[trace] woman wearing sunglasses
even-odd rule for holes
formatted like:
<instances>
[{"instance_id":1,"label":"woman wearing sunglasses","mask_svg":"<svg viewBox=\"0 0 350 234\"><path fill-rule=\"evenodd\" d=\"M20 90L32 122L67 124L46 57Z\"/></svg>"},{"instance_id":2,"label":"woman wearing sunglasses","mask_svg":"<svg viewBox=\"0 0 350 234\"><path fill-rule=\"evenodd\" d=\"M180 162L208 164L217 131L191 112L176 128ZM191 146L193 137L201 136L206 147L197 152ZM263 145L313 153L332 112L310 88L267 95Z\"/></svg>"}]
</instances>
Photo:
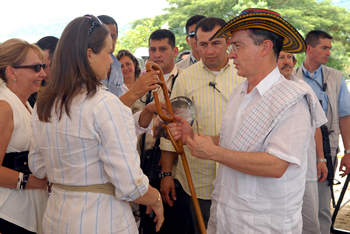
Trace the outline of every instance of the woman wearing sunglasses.
<instances>
[{"instance_id":1,"label":"woman wearing sunglasses","mask_svg":"<svg viewBox=\"0 0 350 234\"><path fill-rule=\"evenodd\" d=\"M41 221L46 205L48 195L46 191L47 186L47 182L46 178L40 179L32 175L28 168L28 153L30 145L30 138L32 134L31 122L31 117L32 109L27 100L31 94L38 91L41 81L46 75L43 70L44 66L43 61L43 52L35 45L19 39L11 39L0 44L0 136L0 225L0 233L4 234L9 233L42 233L42 228Z\"/></svg>"},{"instance_id":2,"label":"woman wearing sunglasses","mask_svg":"<svg viewBox=\"0 0 350 234\"><path fill-rule=\"evenodd\" d=\"M161 197L158 191L149 185L148 179L139 167L140 163L136 148L136 131L145 130L144 117L150 121L153 115L148 111L143 111L140 115L139 126L135 127L134 119L129 108L123 104L115 95L107 91L100 81L107 77L107 73L112 62L112 41L109 31L96 17L90 15L77 18L70 22L64 30L57 46L51 65L50 82L38 99L32 115L33 136L29 158L29 164L33 173L40 178L48 177L53 186L43 220L44 233L139 233L130 207L129 202L134 201L148 206L148 211L154 210L155 214L156 229L159 230L164 220Z\"/></svg>"}]
</instances>

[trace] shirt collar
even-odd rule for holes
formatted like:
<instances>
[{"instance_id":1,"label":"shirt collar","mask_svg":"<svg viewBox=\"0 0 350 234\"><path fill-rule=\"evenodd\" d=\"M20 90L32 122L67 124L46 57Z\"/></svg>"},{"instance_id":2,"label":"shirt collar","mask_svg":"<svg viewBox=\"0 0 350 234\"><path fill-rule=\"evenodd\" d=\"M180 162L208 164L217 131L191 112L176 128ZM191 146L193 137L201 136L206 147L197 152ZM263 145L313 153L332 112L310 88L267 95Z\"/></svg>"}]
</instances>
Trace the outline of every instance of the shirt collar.
<instances>
[{"instance_id":1,"label":"shirt collar","mask_svg":"<svg viewBox=\"0 0 350 234\"><path fill-rule=\"evenodd\" d=\"M253 88L252 93L255 89L256 90L259 92L260 96L263 96L278 80L281 76L281 74L278 68L278 66L276 66L276 68L263 79L260 81L258 85ZM248 86L248 80L245 80L242 86L242 90L245 92L247 92Z\"/></svg>"},{"instance_id":2,"label":"shirt collar","mask_svg":"<svg viewBox=\"0 0 350 234\"><path fill-rule=\"evenodd\" d=\"M220 72L226 70L228 67L233 65L233 61L232 59L228 59L227 63L220 71ZM206 71L213 72L203 63L202 59L198 62L200 63L202 68L208 70Z\"/></svg>"},{"instance_id":3,"label":"shirt collar","mask_svg":"<svg viewBox=\"0 0 350 234\"><path fill-rule=\"evenodd\" d=\"M101 90L108 91L108 89L105 85L101 83L102 85L99 87Z\"/></svg>"},{"instance_id":4,"label":"shirt collar","mask_svg":"<svg viewBox=\"0 0 350 234\"><path fill-rule=\"evenodd\" d=\"M317 77L320 73L321 75L322 69L322 65L320 65L318 69L312 74L304 67L304 63L303 61L301 68L302 66L302 69L304 76L308 77L306 78L311 78L315 79L315 77Z\"/></svg>"},{"instance_id":5,"label":"shirt collar","mask_svg":"<svg viewBox=\"0 0 350 234\"><path fill-rule=\"evenodd\" d=\"M175 76L178 72L178 70L176 66L174 66L174 67L170 73L168 73L169 75L167 79L164 81L166 82L171 78ZM164 76L166 75L165 73Z\"/></svg>"},{"instance_id":6,"label":"shirt collar","mask_svg":"<svg viewBox=\"0 0 350 234\"><path fill-rule=\"evenodd\" d=\"M191 65L192 65L198 62L193 55L191 51L190 58Z\"/></svg>"}]
</instances>

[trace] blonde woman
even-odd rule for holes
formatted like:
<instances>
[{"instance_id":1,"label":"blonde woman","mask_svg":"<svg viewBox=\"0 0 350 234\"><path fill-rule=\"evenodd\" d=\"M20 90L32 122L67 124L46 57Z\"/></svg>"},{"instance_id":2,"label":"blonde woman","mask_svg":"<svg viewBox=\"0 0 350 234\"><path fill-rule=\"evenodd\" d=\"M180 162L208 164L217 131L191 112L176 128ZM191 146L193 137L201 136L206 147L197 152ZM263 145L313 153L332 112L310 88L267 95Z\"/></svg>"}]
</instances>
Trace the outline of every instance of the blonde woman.
<instances>
[{"instance_id":1,"label":"blonde woman","mask_svg":"<svg viewBox=\"0 0 350 234\"><path fill-rule=\"evenodd\" d=\"M48 195L46 191L47 185L47 181L45 177L39 179L31 174L27 166L28 154L32 129L30 124L32 109L27 100L31 94L38 91L42 80L46 75L43 69L46 66L43 63L43 53L40 48L35 45L19 39L11 39L0 44L0 156L0 233L4 234L11 233L42 233L41 222L46 205Z\"/></svg>"}]
</instances>

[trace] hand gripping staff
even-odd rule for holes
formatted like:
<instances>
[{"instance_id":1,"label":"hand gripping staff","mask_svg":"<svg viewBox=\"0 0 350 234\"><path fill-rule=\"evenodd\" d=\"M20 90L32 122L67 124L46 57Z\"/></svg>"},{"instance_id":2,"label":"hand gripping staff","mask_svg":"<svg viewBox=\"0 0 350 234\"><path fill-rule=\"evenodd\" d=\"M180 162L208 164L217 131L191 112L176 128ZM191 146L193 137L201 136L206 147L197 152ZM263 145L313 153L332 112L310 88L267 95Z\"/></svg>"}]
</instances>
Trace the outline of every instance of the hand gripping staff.
<instances>
[{"instance_id":1,"label":"hand gripping staff","mask_svg":"<svg viewBox=\"0 0 350 234\"><path fill-rule=\"evenodd\" d=\"M200 229L202 234L206 234L206 230L197 197L195 191L190 172L188 164L181 139L176 142L172 135L167 126L164 123L162 126L166 131L169 138L173 145L176 151L181 157L183 164L187 180L190 190L192 199L197 217ZM169 97L167 88L165 82L163 73L161 69L157 64L150 62L149 61L146 65L147 72L152 70L152 68L155 70L159 70L160 72L158 76L160 80L158 83L162 88L169 115L165 115L162 110L160 104L157 92L154 90L153 94L157 109L157 113L162 120L168 122L176 123L173 111Z\"/></svg>"}]
</instances>

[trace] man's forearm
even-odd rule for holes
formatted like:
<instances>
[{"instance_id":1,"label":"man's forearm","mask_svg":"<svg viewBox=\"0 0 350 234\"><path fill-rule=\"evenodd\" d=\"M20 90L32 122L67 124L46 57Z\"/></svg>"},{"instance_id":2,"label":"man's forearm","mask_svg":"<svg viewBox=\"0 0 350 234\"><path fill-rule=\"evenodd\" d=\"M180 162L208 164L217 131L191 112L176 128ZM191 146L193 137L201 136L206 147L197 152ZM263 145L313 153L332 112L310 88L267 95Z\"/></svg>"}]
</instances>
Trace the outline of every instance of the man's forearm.
<instances>
[{"instance_id":1,"label":"man's forearm","mask_svg":"<svg viewBox=\"0 0 350 234\"><path fill-rule=\"evenodd\" d=\"M315 136L314 136L316 147L316 154L318 159L322 159L326 158L324 156L323 147L322 134L320 128L316 128Z\"/></svg>"},{"instance_id":2,"label":"man's forearm","mask_svg":"<svg viewBox=\"0 0 350 234\"><path fill-rule=\"evenodd\" d=\"M161 159L162 171L165 172L171 172L172 170L173 165L175 160L177 156L177 154L176 152L164 151L162 149L161 154Z\"/></svg>"},{"instance_id":3,"label":"man's forearm","mask_svg":"<svg viewBox=\"0 0 350 234\"><path fill-rule=\"evenodd\" d=\"M340 117L339 120L339 122L341 133L342 138L345 150L350 150L350 115L348 116Z\"/></svg>"},{"instance_id":4,"label":"man's forearm","mask_svg":"<svg viewBox=\"0 0 350 234\"><path fill-rule=\"evenodd\" d=\"M248 174L258 176L270 177L279 178L284 174L288 167L290 163L276 157L270 154L266 153L258 153L240 152L223 148L218 146L217 153L213 156L212 160L238 171Z\"/></svg>"},{"instance_id":5,"label":"man's forearm","mask_svg":"<svg viewBox=\"0 0 350 234\"><path fill-rule=\"evenodd\" d=\"M342 138L345 150L349 150L350 148L350 116L339 117L339 122L341 133ZM350 154L345 152L344 157L342 158L339 170L342 172L341 176L343 177L349 174L350 172Z\"/></svg>"}]
</instances>

